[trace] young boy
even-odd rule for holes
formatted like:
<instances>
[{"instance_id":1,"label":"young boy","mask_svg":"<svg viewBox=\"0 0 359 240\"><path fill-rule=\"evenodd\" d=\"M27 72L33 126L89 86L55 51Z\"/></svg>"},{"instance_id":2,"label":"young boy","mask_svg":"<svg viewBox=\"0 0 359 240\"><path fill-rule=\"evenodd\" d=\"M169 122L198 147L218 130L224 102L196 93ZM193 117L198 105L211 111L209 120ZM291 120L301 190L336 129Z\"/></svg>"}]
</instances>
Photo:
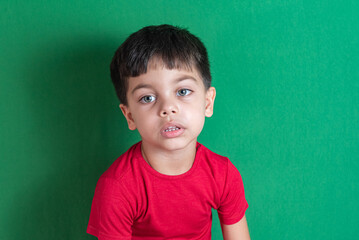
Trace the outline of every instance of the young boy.
<instances>
[{"instance_id":1,"label":"young boy","mask_svg":"<svg viewBox=\"0 0 359 240\"><path fill-rule=\"evenodd\" d=\"M205 117L212 117L216 92L212 85L207 52L202 42L186 30L168 25L146 27L131 35L117 50L111 64L111 77L121 103L120 107L127 121L129 129L139 131L142 141L132 146L127 152L120 156L100 178L96 187L87 233L97 236L100 240L135 239L210 239L212 220L211 208L217 209L221 224L224 239L250 239L245 214L248 205L245 198L242 180L238 171L228 158L215 154L196 141L204 125Z\"/></svg>"}]
</instances>

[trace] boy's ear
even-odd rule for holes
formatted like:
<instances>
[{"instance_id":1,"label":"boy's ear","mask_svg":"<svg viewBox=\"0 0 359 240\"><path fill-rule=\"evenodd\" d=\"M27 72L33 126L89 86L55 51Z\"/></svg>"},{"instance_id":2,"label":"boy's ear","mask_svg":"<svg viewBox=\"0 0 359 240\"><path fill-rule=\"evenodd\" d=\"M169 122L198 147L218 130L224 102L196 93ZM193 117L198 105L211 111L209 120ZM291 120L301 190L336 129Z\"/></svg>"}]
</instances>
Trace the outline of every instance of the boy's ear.
<instances>
[{"instance_id":1,"label":"boy's ear","mask_svg":"<svg viewBox=\"0 0 359 240\"><path fill-rule=\"evenodd\" d=\"M136 128L135 122L134 121L132 117L132 115L128 107L129 106L123 105L125 104L120 104L119 106L123 114L127 121L129 129L131 130L135 130Z\"/></svg>"},{"instance_id":2,"label":"boy's ear","mask_svg":"<svg viewBox=\"0 0 359 240\"><path fill-rule=\"evenodd\" d=\"M213 114L213 110L215 97L216 95L216 91L214 87L211 87L207 90L206 95L206 99L205 116L207 117L211 117Z\"/></svg>"}]
</instances>

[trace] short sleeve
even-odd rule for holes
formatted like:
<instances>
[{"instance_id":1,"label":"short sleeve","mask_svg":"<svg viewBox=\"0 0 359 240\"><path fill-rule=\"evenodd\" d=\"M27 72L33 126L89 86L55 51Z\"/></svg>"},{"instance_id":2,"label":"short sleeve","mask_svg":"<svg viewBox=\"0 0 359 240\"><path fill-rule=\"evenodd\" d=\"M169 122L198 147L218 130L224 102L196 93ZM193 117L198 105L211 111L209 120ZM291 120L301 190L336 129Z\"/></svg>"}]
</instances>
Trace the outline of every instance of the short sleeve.
<instances>
[{"instance_id":1,"label":"short sleeve","mask_svg":"<svg viewBox=\"0 0 359 240\"><path fill-rule=\"evenodd\" d=\"M218 213L219 217L221 223L229 225L236 223L241 220L244 215L247 208L248 208L248 204L245 198L244 188L243 183L241 176L239 172L233 164L228 160L227 176L222 196L221 195L220 205L218 209Z\"/></svg>"},{"instance_id":2,"label":"short sleeve","mask_svg":"<svg viewBox=\"0 0 359 240\"><path fill-rule=\"evenodd\" d=\"M96 236L100 240L108 240L131 239L132 235L133 213L129 200L125 197L126 195L125 188L116 180L109 178L101 177L97 184L92 204L89 222L87 229L87 233Z\"/></svg>"}]
</instances>

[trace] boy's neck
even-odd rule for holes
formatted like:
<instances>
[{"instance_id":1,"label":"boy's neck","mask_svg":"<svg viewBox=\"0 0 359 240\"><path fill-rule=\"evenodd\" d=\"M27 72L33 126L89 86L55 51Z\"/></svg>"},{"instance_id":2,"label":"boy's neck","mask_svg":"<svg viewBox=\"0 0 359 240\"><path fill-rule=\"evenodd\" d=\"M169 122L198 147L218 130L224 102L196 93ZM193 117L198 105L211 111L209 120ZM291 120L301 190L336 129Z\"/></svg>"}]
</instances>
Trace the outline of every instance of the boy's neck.
<instances>
[{"instance_id":1,"label":"boy's neck","mask_svg":"<svg viewBox=\"0 0 359 240\"><path fill-rule=\"evenodd\" d=\"M196 147L197 141L194 141L189 144L183 149L172 151L166 151L162 149L151 146L147 146L146 142L142 142L141 149L142 155L144 159L153 169L162 174L167 175L179 175L184 173L190 170L194 162L196 154Z\"/></svg>"}]
</instances>

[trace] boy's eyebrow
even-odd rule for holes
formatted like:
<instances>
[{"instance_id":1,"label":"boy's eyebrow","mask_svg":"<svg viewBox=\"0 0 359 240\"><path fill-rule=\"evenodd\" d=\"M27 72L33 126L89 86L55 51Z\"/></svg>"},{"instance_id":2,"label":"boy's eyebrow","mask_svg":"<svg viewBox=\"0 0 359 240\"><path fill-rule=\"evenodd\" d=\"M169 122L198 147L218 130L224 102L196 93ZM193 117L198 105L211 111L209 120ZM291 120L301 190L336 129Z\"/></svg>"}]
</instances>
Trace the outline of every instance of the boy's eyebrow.
<instances>
[{"instance_id":1,"label":"boy's eyebrow","mask_svg":"<svg viewBox=\"0 0 359 240\"><path fill-rule=\"evenodd\" d=\"M174 80L174 82L178 83L179 82L186 80L191 80L195 82L199 81L197 79L193 77L188 75L183 75L185 76L180 76L180 77ZM153 87L149 84L141 83L137 85L131 92L132 94L137 90L143 88L151 88Z\"/></svg>"},{"instance_id":2,"label":"boy's eyebrow","mask_svg":"<svg viewBox=\"0 0 359 240\"><path fill-rule=\"evenodd\" d=\"M133 94L136 90L143 88L152 88L151 85L142 83L140 84L139 84L133 89L131 93Z\"/></svg>"},{"instance_id":3,"label":"boy's eyebrow","mask_svg":"<svg viewBox=\"0 0 359 240\"><path fill-rule=\"evenodd\" d=\"M176 82L180 82L184 80L192 80L196 82L197 82L197 79L193 77L188 75L183 75L185 76L182 76L175 80Z\"/></svg>"}]
</instances>

